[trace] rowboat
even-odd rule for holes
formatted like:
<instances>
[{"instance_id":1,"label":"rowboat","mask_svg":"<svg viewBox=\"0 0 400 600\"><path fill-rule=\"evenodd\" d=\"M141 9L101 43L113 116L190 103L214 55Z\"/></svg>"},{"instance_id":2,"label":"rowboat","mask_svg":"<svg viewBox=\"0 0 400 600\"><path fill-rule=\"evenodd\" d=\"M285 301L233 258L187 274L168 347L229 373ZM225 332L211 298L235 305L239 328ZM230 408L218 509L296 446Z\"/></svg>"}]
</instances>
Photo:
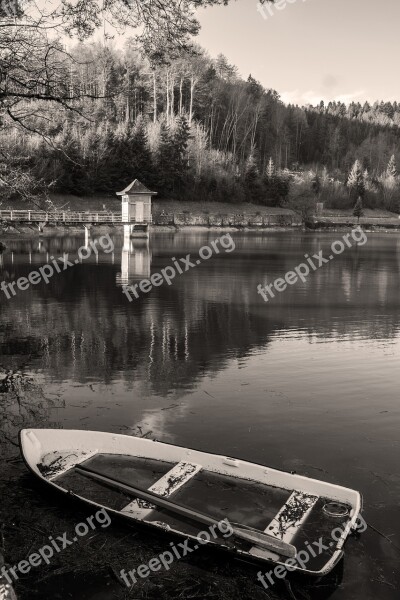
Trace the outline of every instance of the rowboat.
<instances>
[{"instance_id":1,"label":"rowboat","mask_svg":"<svg viewBox=\"0 0 400 600\"><path fill-rule=\"evenodd\" d=\"M137 437L94 431L47 429L25 429L20 431L20 446L25 463L34 475L62 493L72 495L108 513L198 542L193 547L206 543L257 561L286 565L291 561L290 570L320 576L330 572L343 556L343 546L350 533L356 529L362 506L360 493L351 489L226 456L213 454ZM221 527L222 522L230 526Z\"/></svg>"}]
</instances>

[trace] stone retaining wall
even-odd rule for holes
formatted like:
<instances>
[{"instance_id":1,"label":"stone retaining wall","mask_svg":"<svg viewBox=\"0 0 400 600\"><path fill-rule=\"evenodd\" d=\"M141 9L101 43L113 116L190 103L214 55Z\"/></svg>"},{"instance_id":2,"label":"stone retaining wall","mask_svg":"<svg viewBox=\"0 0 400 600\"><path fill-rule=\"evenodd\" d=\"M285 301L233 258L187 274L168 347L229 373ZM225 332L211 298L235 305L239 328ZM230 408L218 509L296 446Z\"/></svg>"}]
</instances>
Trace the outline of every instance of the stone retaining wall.
<instances>
[{"instance_id":1,"label":"stone retaining wall","mask_svg":"<svg viewBox=\"0 0 400 600\"><path fill-rule=\"evenodd\" d=\"M173 225L178 227L193 226L218 227L236 227L240 228L249 227L300 227L302 224L300 220L296 215L287 213L266 215L258 214L222 213L220 214L213 214L203 213L195 215L189 213L184 212L180 213L164 213L153 216L153 225Z\"/></svg>"}]
</instances>

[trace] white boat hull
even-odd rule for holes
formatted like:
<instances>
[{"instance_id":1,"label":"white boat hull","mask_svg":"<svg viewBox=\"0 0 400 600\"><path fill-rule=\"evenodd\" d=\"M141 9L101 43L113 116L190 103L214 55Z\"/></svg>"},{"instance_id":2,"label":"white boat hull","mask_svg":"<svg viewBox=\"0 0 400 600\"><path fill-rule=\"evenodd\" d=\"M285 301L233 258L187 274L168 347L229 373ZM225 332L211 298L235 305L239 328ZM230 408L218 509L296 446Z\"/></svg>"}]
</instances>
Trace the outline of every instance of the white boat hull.
<instances>
[{"instance_id":1,"label":"white boat hull","mask_svg":"<svg viewBox=\"0 0 400 600\"><path fill-rule=\"evenodd\" d=\"M291 568L318 576L328 573L342 557L344 542L356 525L362 506L361 496L357 491L317 480L236 459L131 436L91 431L44 429L30 429L20 431L21 450L27 466L37 477L61 492L72 493L93 506L105 508L108 512L192 539L197 539L194 529L178 519L166 519L165 515L134 498L129 499L124 506L115 505L113 500L104 499L99 490L91 496L86 485L81 492L73 468L80 463L108 471L108 475L117 478L119 470L125 482L128 475L132 486L141 476L148 483L146 487L154 493L187 506L202 502L196 509L211 514L216 519L220 516L258 529L296 546L299 550L304 547L304 538L316 542L340 525L342 533L330 542L329 553L305 565ZM250 545L245 549L237 547L234 551L262 561L285 565L285 558L262 548ZM333 502L347 507L348 514L339 519L325 513L325 507ZM232 510L224 508L223 494L227 494L225 504L232 505ZM224 540L209 542L224 547ZM215 500L211 499L215 488ZM258 513L254 506L260 506Z\"/></svg>"}]
</instances>

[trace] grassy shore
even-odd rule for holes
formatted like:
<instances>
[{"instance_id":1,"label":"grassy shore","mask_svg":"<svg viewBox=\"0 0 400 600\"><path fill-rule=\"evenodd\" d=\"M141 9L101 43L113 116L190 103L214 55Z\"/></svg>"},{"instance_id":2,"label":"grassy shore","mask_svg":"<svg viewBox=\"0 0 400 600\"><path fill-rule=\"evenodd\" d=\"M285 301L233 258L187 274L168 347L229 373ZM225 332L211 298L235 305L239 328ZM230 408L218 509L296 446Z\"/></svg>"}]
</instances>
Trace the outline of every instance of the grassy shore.
<instances>
[{"instance_id":1,"label":"grassy shore","mask_svg":"<svg viewBox=\"0 0 400 600\"><path fill-rule=\"evenodd\" d=\"M195 225L196 217L203 216L203 221L208 222L208 217L218 217L225 215L243 217L243 221L248 221L256 216L256 222L261 216L275 226L279 226L279 218L273 215L288 216L292 223L301 224L301 217L289 208L263 206L250 203L210 202L198 202L189 200L181 201L166 199L154 199L152 205L153 223L161 224L158 218L161 215L179 215L181 223L184 216L185 226ZM50 196L54 205L58 210L69 211L109 211L118 214L121 210L121 200L115 196L77 197L79 196L58 194ZM315 218L316 228L339 227L357 224L357 220L353 215L352 209L332 209L326 208ZM360 224L366 227L386 227L392 229L400 228L400 216L383 209L365 209ZM20 201L12 202L12 206L5 202L0 205L0 209L19 209L36 208ZM231 223L237 222L231 219ZM187 220L188 215L192 218Z\"/></svg>"},{"instance_id":2,"label":"grassy shore","mask_svg":"<svg viewBox=\"0 0 400 600\"><path fill-rule=\"evenodd\" d=\"M192 215L209 214L221 214L229 212L233 212L241 214L245 216L259 213L263 215L286 214L294 214L291 210L279 207L266 207L249 203L245 203L235 204L227 202L210 202L182 201L163 199L154 199L152 203L152 210L154 215L162 213L182 213L187 212ZM96 210L109 210L113 212L119 212L121 209L121 202L119 198L115 197L100 196L91 198L80 198L76 196L66 195L53 195L52 200L57 207L66 210L87 210L91 211Z\"/></svg>"},{"instance_id":3,"label":"grassy shore","mask_svg":"<svg viewBox=\"0 0 400 600\"><path fill-rule=\"evenodd\" d=\"M156 214L162 211L169 213L171 212L176 213L189 212L192 214L213 213L218 214L232 211L243 214L255 214L259 212L262 214L290 214L294 211L279 207L266 207L249 203L244 203L236 204L228 202L210 202L182 201L163 199L154 199L152 203L153 210ZM58 210L85 211L100 211L107 210L118 213L121 209L121 200L116 196L108 196L82 197L71 195L58 194L49 196ZM13 209L18 210L35 209L34 205L29 205L25 202L16 200L11 203L6 201L0 205L0 209L6 210Z\"/></svg>"}]
</instances>

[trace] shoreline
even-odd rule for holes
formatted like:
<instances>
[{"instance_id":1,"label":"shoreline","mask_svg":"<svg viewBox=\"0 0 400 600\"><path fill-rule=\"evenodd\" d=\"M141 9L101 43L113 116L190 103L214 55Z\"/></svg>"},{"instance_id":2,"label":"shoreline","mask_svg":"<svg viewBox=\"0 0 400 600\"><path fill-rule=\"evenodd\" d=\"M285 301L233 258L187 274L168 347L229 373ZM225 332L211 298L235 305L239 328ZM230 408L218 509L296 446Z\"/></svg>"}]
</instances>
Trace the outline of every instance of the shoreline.
<instances>
[{"instance_id":1,"label":"shoreline","mask_svg":"<svg viewBox=\"0 0 400 600\"><path fill-rule=\"evenodd\" d=\"M191 232L234 232L257 233L301 231L310 232L330 232L351 230L358 226L367 232L394 233L400 231L400 219L398 224L390 223L353 223L323 222L303 224L262 226L200 225L195 224L175 225L151 225L150 234L155 233L176 233L184 231ZM41 232L28 227L0 229L0 239L31 238L47 238L51 237L84 236L86 231L82 227L70 226L49 226ZM102 235L109 234L124 235L122 226L105 226L91 227L91 235Z\"/></svg>"},{"instance_id":2,"label":"shoreline","mask_svg":"<svg viewBox=\"0 0 400 600\"><path fill-rule=\"evenodd\" d=\"M304 227L300 225L291 227L285 226L257 227L213 226L191 225L176 226L174 225L151 225L150 233L177 233L182 231L197 232L205 231L216 232L237 232L241 231L248 232L257 232L302 230ZM0 239L23 237L29 238L36 237L38 238L72 236L84 236L85 232L83 228L75 227L51 227L47 228L42 232L34 231L28 228L13 229L12 231L0 231ZM90 230L92 234L98 235L114 233L123 237L124 234L122 226L101 226L94 227ZM131 239L136 239L134 235Z\"/></svg>"}]
</instances>

